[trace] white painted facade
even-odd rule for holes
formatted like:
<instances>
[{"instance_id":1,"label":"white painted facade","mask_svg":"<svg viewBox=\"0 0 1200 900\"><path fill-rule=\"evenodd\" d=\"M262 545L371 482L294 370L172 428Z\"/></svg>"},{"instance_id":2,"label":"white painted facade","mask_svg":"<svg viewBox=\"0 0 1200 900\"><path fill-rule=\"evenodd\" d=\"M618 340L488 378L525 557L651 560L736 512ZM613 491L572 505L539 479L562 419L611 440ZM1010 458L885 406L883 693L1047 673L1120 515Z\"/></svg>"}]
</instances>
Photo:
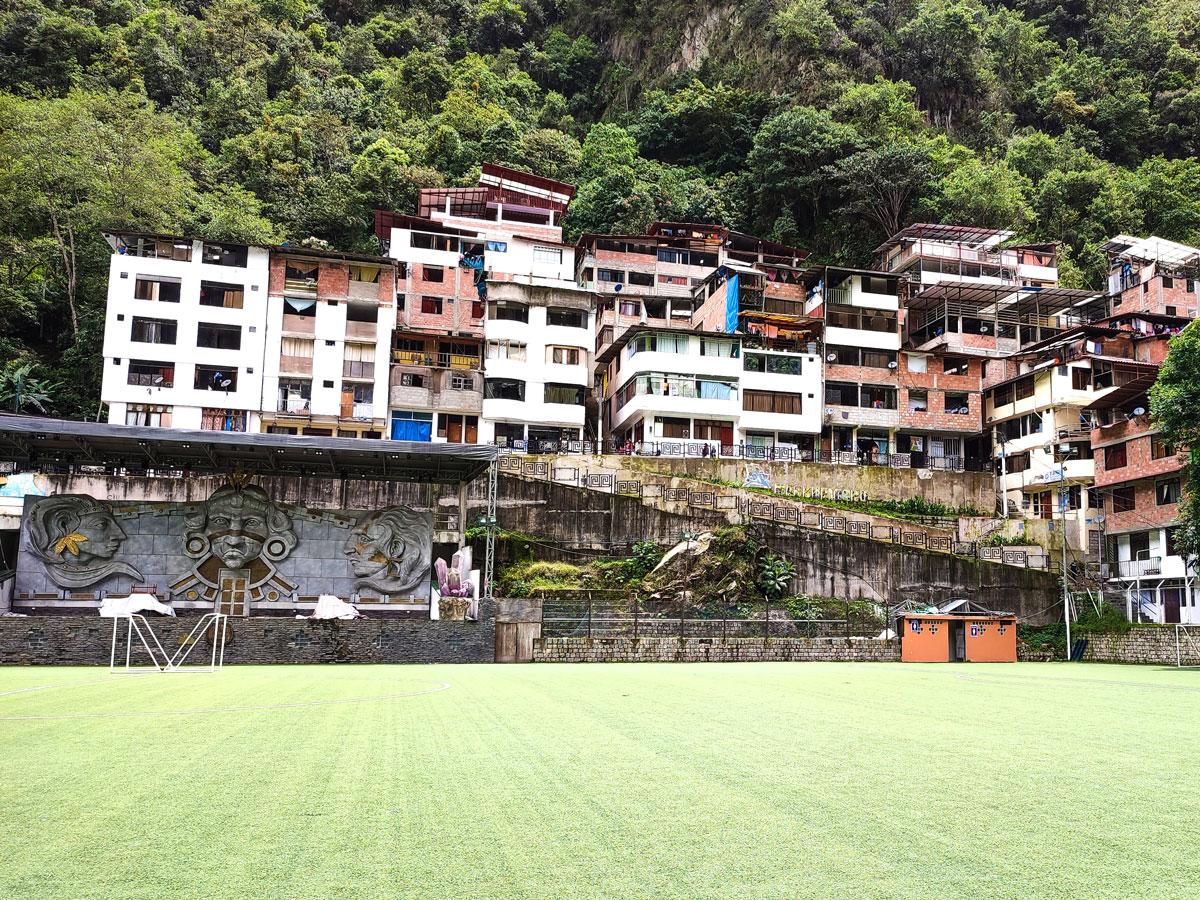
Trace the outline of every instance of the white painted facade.
<instances>
[{"instance_id":1,"label":"white painted facade","mask_svg":"<svg viewBox=\"0 0 1200 900\"><path fill-rule=\"evenodd\" d=\"M205 241L175 238L176 249L191 245L191 260L114 253L111 258L103 345L104 365L100 398L108 407L109 423L150 424L192 429L211 428L258 431L265 357L269 252L266 248L248 247L245 266L223 265L205 261ZM242 308L201 305L201 286L219 284L242 289ZM219 349L198 344L198 333L212 331L208 326L225 326L225 338L237 331L238 349ZM135 293L154 295L156 284L159 293L177 284L179 302L138 298ZM163 338L170 327L164 323L174 323L174 343L157 343L145 338ZM174 369L151 373L148 363L166 363ZM212 412L206 419L205 410L229 411L222 419ZM233 382L226 390L219 385L227 379Z\"/></svg>"}]
</instances>

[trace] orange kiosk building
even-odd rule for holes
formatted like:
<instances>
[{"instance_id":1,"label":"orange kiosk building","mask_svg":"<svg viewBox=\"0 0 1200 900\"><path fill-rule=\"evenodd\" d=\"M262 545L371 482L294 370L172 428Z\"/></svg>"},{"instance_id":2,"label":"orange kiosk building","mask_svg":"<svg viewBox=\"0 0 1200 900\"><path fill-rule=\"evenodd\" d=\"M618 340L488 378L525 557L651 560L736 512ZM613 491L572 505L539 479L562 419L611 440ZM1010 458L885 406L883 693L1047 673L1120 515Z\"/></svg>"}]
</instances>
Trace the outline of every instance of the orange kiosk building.
<instances>
[{"instance_id":1,"label":"orange kiosk building","mask_svg":"<svg viewBox=\"0 0 1200 900\"><path fill-rule=\"evenodd\" d=\"M907 613L899 617L902 662L1015 662L1017 658L1016 616L999 614Z\"/></svg>"}]
</instances>

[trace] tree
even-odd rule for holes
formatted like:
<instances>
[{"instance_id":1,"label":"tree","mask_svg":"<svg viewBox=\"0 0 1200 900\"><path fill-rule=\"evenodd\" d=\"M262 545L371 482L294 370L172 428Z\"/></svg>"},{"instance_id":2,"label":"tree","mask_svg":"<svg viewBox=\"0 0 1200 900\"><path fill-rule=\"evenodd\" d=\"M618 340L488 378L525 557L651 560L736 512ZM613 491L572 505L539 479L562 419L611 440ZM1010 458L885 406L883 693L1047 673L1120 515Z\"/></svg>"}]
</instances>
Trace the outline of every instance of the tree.
<instances>
[{"instance_id":1,"label":"tree","mask_svg":"<svg viewBox=\"0 0 1200 900\"><path fill-rule=\"evenodd\" d=\"M1184 499L1179 508L1179 525L1175 540L1181 554L1193 562L1200 554L1200 321L1193 321L1178 335L1170 340L1168 355L1159 370L1157 380L1150 390L1150 413L1154 423L1167 443L1187 454L1183 470L1185 481Z\"/></svg>"},{"instance_id":2,"label":"tree","mask_svg":"<svg viewBox=\"0 0 1200 900\"><path fill-rule=\"evenodd\" d=\"M920 146L892 143L877 149L861 151L848 157L829 167L830 175L837 185L840 198L835 214L849 221L864 220L873 225L878 236L887 237L900 230L906 224L912 207L930 188L930 168L928 151Z\"/></svg>"}]
</instances>

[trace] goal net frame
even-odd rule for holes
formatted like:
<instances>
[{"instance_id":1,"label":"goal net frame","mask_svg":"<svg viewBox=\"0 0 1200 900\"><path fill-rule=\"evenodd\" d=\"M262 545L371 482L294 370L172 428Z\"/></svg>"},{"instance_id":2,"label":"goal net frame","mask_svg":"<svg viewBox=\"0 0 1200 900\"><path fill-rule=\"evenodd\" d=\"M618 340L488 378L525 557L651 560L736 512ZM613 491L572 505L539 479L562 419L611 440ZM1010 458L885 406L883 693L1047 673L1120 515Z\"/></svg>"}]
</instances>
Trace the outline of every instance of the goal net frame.
<instances>
[{"instance_id":1,"label":"goal net frame","mask_svg":"<svg viewBox=\"0 0 1200 900\"><path fill-rule=\"evenodd\" d=\"M1175 633L1176 664L1177 668L1200 668L1200 624L1175 624Z\"/></svg>"},{"instance_id":2,"label":"goal net frame","mask_svg":"<svg viewBox=\"0 0 1200 900\"><path fill-rule=\"evenodd\" d=\"M191 672L200 673L210 673L222 671L223 667L228 615L221 613L204 613L173 655L168 655L145 616L137 613L114 617L110 659L110 673L125 674L145 671L132 665L132 658L135 636L149 657L154 670L163 673ZM204 630L211 626L213 630L211 653L208 665L184 666ZM117 650L119 641L121 620L125 620L125 658L123 668L119 666Z\"/></svg>"}]
</instances>

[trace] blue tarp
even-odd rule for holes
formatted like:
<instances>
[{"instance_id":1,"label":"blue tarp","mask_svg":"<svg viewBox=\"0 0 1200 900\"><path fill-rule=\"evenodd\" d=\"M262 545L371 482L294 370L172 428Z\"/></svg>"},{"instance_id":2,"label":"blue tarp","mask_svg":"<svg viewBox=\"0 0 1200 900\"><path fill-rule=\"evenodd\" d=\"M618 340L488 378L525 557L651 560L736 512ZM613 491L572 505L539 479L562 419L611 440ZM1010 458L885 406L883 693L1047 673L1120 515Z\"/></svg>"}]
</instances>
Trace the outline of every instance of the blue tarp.
<instances>
[{"instance_id":1,"label":"blue tarp","mask_svg":"<svg viewBox=\"0 0 1200 900\"><path fill-rule=\"evenodd\" d=\"M396 440L430 442L432 423L428 421L424 421L401 419L393 419L391 439Z\"/></svg>"},{"instance_id":2,"label":"blue tarp","mask_svg":"<svg viewBox=\"0 0 1200 900\"><path fill-rule=\"evenodd\" d=\"M732 274L729 278L727 284L727 300L725 330L728 334L737 332L739 307L739 283L737 274Z\"/></svg>"}]
</instances>

